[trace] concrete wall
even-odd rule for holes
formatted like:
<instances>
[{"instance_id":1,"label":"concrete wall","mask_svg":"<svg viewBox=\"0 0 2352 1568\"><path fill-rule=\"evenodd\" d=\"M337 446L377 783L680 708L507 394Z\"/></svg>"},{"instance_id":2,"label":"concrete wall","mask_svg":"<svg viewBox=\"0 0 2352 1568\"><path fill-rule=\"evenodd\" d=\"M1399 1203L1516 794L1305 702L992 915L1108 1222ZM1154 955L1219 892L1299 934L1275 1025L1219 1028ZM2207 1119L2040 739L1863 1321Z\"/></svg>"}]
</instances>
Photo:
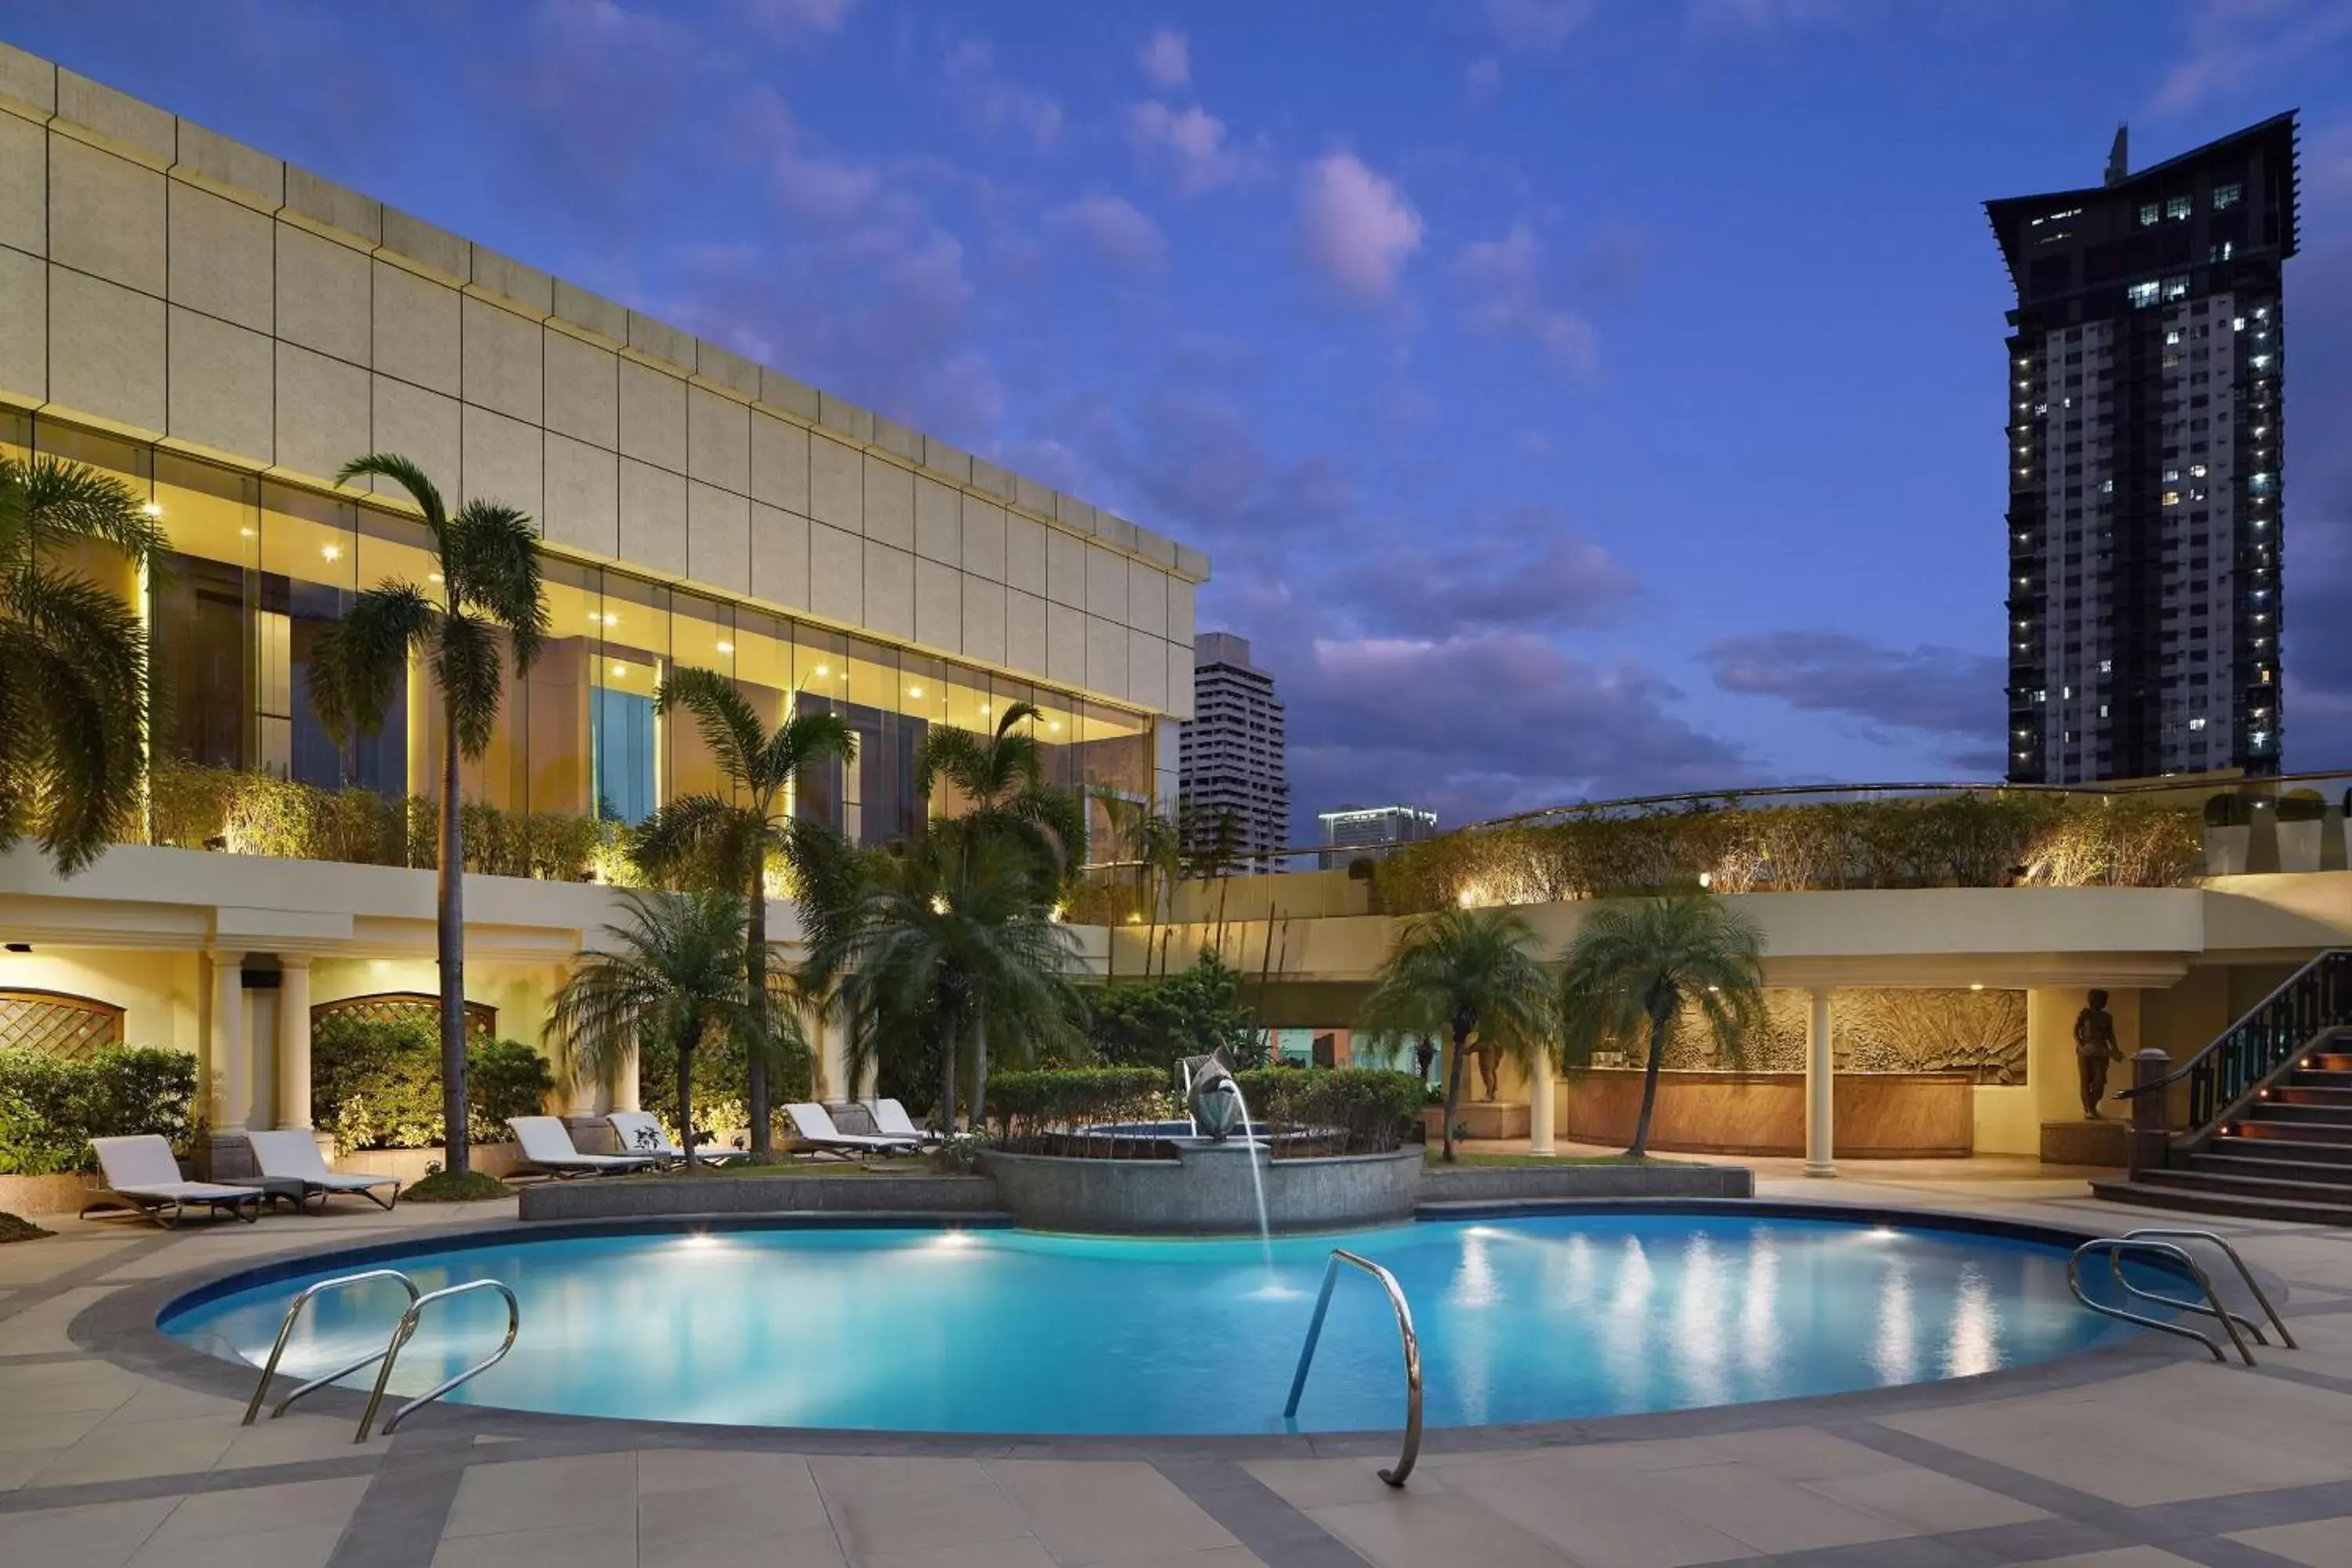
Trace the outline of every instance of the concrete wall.
<instances>
[{"instance_id":1,"label":"concrete wall","mask_svg":"<svg viewBox=\"0 0 2352 1568\"><path fill-rule=\"evenodd\" d=\"M315 486L352 456L388 448L417 458L458 500L490 495L533 514L551 546L1174 716L1191 714L1194 590L1209 570L1199 552L353 191L0 44L0 400Z\"/></svg>"}]
</instances>

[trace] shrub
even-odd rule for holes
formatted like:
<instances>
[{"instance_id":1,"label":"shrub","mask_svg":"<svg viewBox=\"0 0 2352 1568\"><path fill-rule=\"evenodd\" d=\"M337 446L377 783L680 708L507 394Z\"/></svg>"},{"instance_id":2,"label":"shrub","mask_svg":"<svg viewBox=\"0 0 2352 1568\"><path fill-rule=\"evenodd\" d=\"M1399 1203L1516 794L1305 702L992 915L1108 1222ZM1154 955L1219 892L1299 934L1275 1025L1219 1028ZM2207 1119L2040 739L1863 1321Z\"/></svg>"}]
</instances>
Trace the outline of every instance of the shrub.
<instances>
[{"instance_id":1,"label":"shrub","mask_svg":"<svg viewBox=\"0 0 2352 1568\"><path fill-rule=\"evenodd\" d=\"M2244 796L2231 793L2221 793L2209 797L2203 808L2203 824L2209 827L2231 827L2252 826L2252 805Z\"/></svg>"},{"instance_id":2,"label":"shrub","mask_svg":"<svg viewBox=\"0 0 2352 1568\"><path fill-rule=\"evenodd\" d=\"M2324 796L2315 789L2298 788L2283 793L2276 801L2277 820L2283 823L2320 821L2325 818L2326 807Z\"/></svg>"},{"instance_id":3,"label":"shrub","mask_svg":"<svg viewBox=\"0 0 2352 1568\"><path fill-rule=\"evenodd\" d=\"M436 1171L401 1190L399 1196L406 1201L429 1203L485 1201L509 1195L509 1190L499 1179L482 1172L470 1170L464 1173Z\"/></svg>"},{"instance_id":4,"label":"shrub","mask_svg":"<svg viewBox=\"0 0 2352 1568\"><path fill-rule=\"evenodd\" d=\"M421 1014L384 1020L334 1014L320 1020L313 1037L313 1121L332 1131L345 1150L426 1147L445 1142L437 1019ZM506 1122L515 1116L538 1113L554 1085L549 1064L532 1046L510 1040L477 1038L468 1043L467 1065L469 1138L474 1142L503 1142L508 1136Z\"/></svg>"},{"instance_id":5,"label":"shrub","mask_svg":"<svg viewBox=\"0 0 2352 1568\"><path fill-rule=\"evenodd\" d=\"M1154 1121L1171 1114L1172 1093L1167 1074L1155 1068L1133 1066L1025 1070L992 1074L988 1085L988 1106L1007 1147L1062 1152L1070 1135L1096 1123ZM1115 1148L1095 1152L1118 1153Z\"/></svg>"},{"instance_id":6,"label":"shrub","mask_svg":"<svg viewBox=\"0 0 2352 1568\"><path fill-rule=\"evenodd\" d=\"M698 1142L709 1142L720 1132L747 1128L748 1063L742 1044L731 1038L708 1040L697 1048L694 1068L695 1127ZM638 1070L642 1109L657 1116L675 1140L685 1142L678 1123L676 1088L677 1056L674 1044L667 1039L646 1039L640 1043ZM783 1060L770 1062L769 1090L772 1108L813 1099L814 1063L807 1047L801 1045L787 1047Z\"/></svg>"},{"instance_id":7,"label":"shrub","mask_svg":"<svg viewBox=\"0 0 2352 1568\"><path fill-rule=\"evenodd\" d=\"M1265 1054L1263 1039L1240 999L1242 976L1206 946L1192 968L1151 980L1109 985L1093 995L1093 1033L1097 1054L1106 1064L1156 1068L1169 1082L1178 1059L1222 1050L1230 1064L1252 1066Z\"/></svg>"},{"instance_id":8,"label":"shrub","mask_svg":"<svg viewBox=\"0 0 2352 1568\"><path fill-rule=\"evenodd\" d=\"M1425 1093L1423 1083L1412 1074L1372 1068L1275 1068L1242 1072L1235 1077L1254 1120L1265 1124L1310 1131L1312 1137L1279 1140L1276 1151L1281 1154L1384 1152L1397 1149L1419 1118Z\"/></svg>"},{"instance_id":9,"label":"shrub","mask_svg":"<svg viewBox=\"0 0 2352 1568\"><path fill-rule=\"evenodd\" d=\"M163 1135L178 1152L185 1152L195 1131L193 1109L196 1075L194 1058L187 1053L159 1048L115 1047L72 1060L22 1047L0 1047L0 1173L48 1174L93 1170L98 1166L90 1141L94 1137L152 1133Z\"/></svg>"},{"instance_id":10,"label":"shrub","mask_svg":"<svg viewBox=\"0 0 2352 1568\"><path fill-rule=\"evenodd\" d=\"M10 1213L0 1211L0 1245L37 1239L55 1234Z\"/></svg>"}]
</instances>

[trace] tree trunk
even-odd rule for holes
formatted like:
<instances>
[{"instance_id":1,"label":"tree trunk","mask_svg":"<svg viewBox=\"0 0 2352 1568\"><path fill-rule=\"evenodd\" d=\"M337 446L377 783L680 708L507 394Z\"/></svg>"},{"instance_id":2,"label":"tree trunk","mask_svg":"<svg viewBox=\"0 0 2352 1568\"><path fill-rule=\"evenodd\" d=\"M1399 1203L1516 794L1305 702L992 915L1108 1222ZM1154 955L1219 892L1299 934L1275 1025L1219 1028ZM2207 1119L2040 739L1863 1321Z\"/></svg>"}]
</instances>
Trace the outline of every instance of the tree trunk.
<instances>
[{"instance_id":1,"label":"tree trunk","mask_svg":"<svg viewBox=\"0 0 2352 1568\"><path fill-rule=\"evenodd\" d=\"M952 1134L956 1130L956 1106L958 1084L958 1061L961 1047L958 1032L951 1026L943 1031L941 1045L942 1068L939 1113L940 1129L942 1134Z\"/></svg>"},{"instance_id":2,"label":"tree trunk","mask_svg":"<svg viewBox=\"0 0 2352 1568\"><path fill-rule=\"evenodd\" d=\"M751 1152L755 1160L768 1155L772 1148L765 1049L769 1040L769 995L767 983L767 945L763 863L754 867L747 923L747 1004L753 1032L747 1067L747 1108Z\"/></svg>"},{"instance_id":3,"label":"tree trunk","mask_svg":"<svg viewBox=\"0 0 2352 1568\"><path fill-rule=\"evenodd\" d=\"M700 1032L698 1028L682 1029L677 1044L677 1100L681 1145L686 1152L686 1168L690 1173L698 1168L692 1100L692 1077L693 1055Z\"/></svg>"},{"instance_id":4,"label":"tree trunk","mask_svg":"<svg viewBox=\"0 0 2352 1568\"><path fill-rule=\"evenodd\" d=\"M1447 1085L1444 1103L1443 1160L1450 1164L1456 1160L1455 1124L1463 1083L1466 1046L1471 1030L1456 1024L1452 1029L1452 1046L1447 1068Z\"/></svg>"},{"instance_id":5,"label":"tree trunk","mask_svg":"<svg viewBox=\"0 0 2352 1568\"><path fill-rule=\"evenodd\" d=\"M1650 1018L1648 1061L1645 1068L1643 1097L1633 1140L1626 1152L1629 1157L1644 1158L1660 1079L1661 1064L1669 1016L1653 1012Z\"/></svg>"},{"instance_id":6,"label":"tree trunk","mask_svg":"<svg viewBox=\"0 0 2352 1568\"><path fill-rule=\"evenodd\" d=\"M974 1068L973 1071L971 1126L976 1133L984 1131L984 1100L988 1073L987 1036L984 1005L976 1011L972 1027Z\"/></svg>"},{"instance_id":7,"label":"tree trunk","mask_svg":"<svg viewBox=\"0 0 2352 1568\"><path fill-rule=\"evenodd\" d=\"M456 714L445 704L445 757L437 876L437 952L439 981L446 1172L461 1176L470 1170L467 1059L467 1023L465 1010L461 775Z\"/></svg>"}]
</instances>

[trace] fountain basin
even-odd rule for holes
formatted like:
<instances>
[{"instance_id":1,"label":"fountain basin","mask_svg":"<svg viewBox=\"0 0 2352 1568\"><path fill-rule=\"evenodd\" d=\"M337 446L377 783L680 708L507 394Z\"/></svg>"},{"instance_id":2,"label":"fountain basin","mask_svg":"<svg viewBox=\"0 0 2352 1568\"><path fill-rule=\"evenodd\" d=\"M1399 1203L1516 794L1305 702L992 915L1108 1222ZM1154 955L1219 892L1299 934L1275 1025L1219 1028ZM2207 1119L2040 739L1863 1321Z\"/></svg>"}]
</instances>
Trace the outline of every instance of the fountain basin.
<instances>
[{"instance_id":1,"label":"fountain basin","mask_svg":"<svg viewBox=\"0 0 2352 1568\"><path fill-rule=\"evenodd\" d=\"M1223 1143L1178 1142L1173 1159L1091 1159L988 1151L981 1155L981 1171L995 1181L999 1205L1025 1228L1082 1234L1237 1236L1257 1234L1259 1220L1253 1163L1264 1191L1267 1226L1276 1234L1395 1223L1412 1216L1424 1155L1418 1144L1380 1154L1271 1159L1263 1146L1236 1138Z\"/></svg>"}]
</instances>

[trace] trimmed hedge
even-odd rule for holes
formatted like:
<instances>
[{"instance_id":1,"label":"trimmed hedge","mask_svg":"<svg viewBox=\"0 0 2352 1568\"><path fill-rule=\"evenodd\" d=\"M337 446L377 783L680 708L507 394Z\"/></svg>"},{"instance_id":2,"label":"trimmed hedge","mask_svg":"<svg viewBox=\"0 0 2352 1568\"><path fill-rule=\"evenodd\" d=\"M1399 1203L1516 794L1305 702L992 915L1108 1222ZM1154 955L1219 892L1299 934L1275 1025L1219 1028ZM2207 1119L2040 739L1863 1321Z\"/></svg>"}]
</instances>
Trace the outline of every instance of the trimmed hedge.
<instances>
[{"instance_id":1,"label":"trimmed hedge","mask_svg":"<svg viewBox=\"0 0 2352 1568\"><path fill-rule=\"evenodd\" d=\"M437 1020L426 1016L378 1020L332 1013L319 1020L313 1037L313 1122L334 1132L343 1150L419 1148L445 1143ZM509 1118L539 1113L555 1085L548 1061L532 1047L514 1040L476 1038L468 1043L467 1062L469 1142L506 1142Z\"/></svg>"},{"instance_id":2,"label":"trimmed hedge","mask_svg":"<svg viewBox=\"0 0 2352 1568\"><path fill-rule=\"evenodd\" d=\"M1277 1154L1374 1153L1397 1150L1420 1116L1425 1090L1422 1081L1411 1074L1374 1068L1271 1068L1241 1072L1235 1076L1254 1121L1263 1124L1302 1131L1307 1136L1279 1140Z\"/></svg>"},{"instance_id":3,"label":"trimmed hedge","mask_svg":"<svg viewBox=\"0 0 2352 1568\"><path fill-rule=\"evenodd\" d=\"M193 1109L196 1078L196 1059L187 1053L162 1048L115 1047L72 1060L22 1047L0 1047L0 1173L38 1175L96 1170L93 1137L153 1133L163 1135L178 1152L185 1153L196 1130Z\"/></svg>"},{"instance_id":4,"label":"trimmed hedge","mask_svg":"<svg viewBox=\"0 0 2352 1568\"><path fill-rule=\"evenodd\" d=\"M1461 830L1400 847L1378 864L1373 880L1380 910L1391 914L1423 912L1466 900L1477 904L1531 904L1697 887L1703 874L1715 892L2003 885L2168 887L2181 885L2202 873L2199 810L2121 798L1990 790L1930 796L1787 806L1695 805L1628 816L1581 815L1537 824Z\"/></svg>"},{"instance_id":5,"label":"trimmed hedge","mask_svg":"<svg viewBox=\"0 0 2352 1568\"><path fill-rule=\"evenodd\" d=\"M1006 1148L1045 1152L1078 1152L1066 1147L1082 1129L1097 1123L1150 1121L1178 1114L1166 1072L1135 1066L1010 1071L992 1074L987 1086L988 1110ZM1089 1152L1117 1153L1099 1141Z\"/></svg>"}]
</instances>

